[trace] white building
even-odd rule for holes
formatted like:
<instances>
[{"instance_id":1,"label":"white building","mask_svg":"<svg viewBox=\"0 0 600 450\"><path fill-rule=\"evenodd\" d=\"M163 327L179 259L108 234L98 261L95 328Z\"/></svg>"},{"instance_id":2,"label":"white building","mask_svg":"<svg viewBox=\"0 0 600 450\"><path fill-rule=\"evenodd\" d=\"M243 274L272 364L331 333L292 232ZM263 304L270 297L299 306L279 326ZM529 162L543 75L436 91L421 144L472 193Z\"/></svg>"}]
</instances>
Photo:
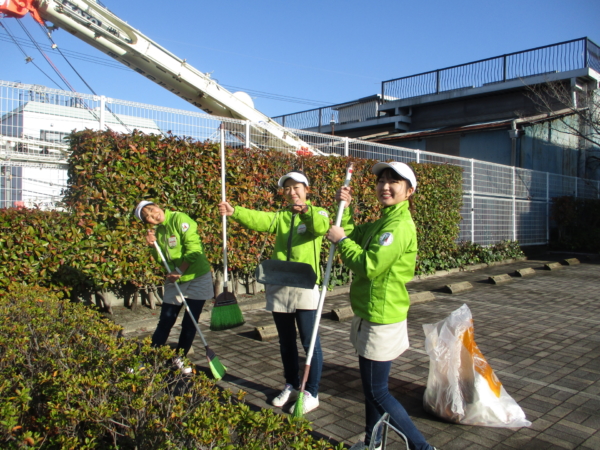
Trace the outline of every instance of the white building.
<instances>
[{"instance_id":1,"label":"white building","mask_svg":"<svg viewBox=\"0 0 600 450\"><path fill-rule=\"evenodd\" d=\"M46 92L41 88L20 93L19 100L9 99L12 109L1 116L0 124L0 207L13 207L18 206L52 208L62 197L62 191L67 187L67 172L68 146L65 138L74 130L92 129L96 130L108 128L117 132L128 133L136 129L145 133L162 133L154 120L128 115L112 113L108 107L92 106L87 100ZM4 112L8 109L3 105Z\"/></svg>"}]
</instances>

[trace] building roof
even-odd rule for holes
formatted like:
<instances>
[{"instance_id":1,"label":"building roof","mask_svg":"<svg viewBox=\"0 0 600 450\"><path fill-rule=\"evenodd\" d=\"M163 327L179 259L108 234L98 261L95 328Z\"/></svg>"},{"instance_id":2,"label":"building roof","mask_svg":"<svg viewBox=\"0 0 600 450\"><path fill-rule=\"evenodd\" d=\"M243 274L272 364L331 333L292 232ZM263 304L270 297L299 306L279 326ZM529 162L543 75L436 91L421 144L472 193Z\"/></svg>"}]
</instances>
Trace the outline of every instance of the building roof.
<instances>
[{"instance_id":1,"label":"building roof","mask_svg":"<svg viewBox=\"0 0 600 450\"><path fill-rule=\"evenodd\" d=\"M516 126L526 124L531 124L551 120L575 113L570 109L564 109L551 114L542 114L514 119L483 122L465 125L435 128L413 131L390 134L382 137L376 137L367 140L372 142L385 143L391 141L397 141L410 140L428 137L440 136L452 134L473 132L478 131L487 130L508 129L512 127L513 121Z\"/></svg>"}]
</instances>

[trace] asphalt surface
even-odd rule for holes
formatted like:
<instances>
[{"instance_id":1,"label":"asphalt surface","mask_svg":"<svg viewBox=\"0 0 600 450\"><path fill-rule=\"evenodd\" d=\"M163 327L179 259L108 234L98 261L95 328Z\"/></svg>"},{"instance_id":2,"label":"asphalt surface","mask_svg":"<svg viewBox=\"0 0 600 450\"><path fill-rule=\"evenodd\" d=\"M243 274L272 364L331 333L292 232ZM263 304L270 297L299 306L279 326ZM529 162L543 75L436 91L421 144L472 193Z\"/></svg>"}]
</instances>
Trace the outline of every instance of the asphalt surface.
<instances>
[{"instance_id":1,"label":"asphalt surface","mask_svg":"<svg viewBox=\"0 0 600 450\"><path fill-rule=\"evenodd\" d=\"M440 450L465 449L600 449L600 282L600 259L580 257L581 264L568 265L564 263L550 271L545 265L573 255L549 254L540 259L520 261L412 281L408 286L413 302L408 317L410 348L393 363L390 378L390 392L401 402L429 442ZM440 321L466 303L473 315L476 342L507 392L521 406L532 425L526 428L498 428L450 424L426 413L421 404L429 373L429 357L425 351L423 325ZM336 443L353 444L364 435L364 401L358 369L358 359L349 341L350 321L335 321L330 311L349 307L348 289L331 292L326 299L320 330L324 362L319 398L321 406L305 416L312 423L315 434ZM211 347L229 370L219 385L234 391L242 389L248 393L245 401L255 407L285 411L269 404L284 384L277 340L257 341L256 327L262 327L266 338L273 319L264 309L264 300L259 296L238 296L247 324L231 330L212 332L208 329L210 308L202 315L200 324ZM126 337L139 338L152 333L159 313L140 306L135 313L128 310L116 311L115 320L123 325ZM204 348L198 338L189 357L200 370L207 371ZM472 288L452 295L445 286L469 282ZM490 282L488 277L508 273L509 281L496 285ZM533 275L516 277L515 270L532 267ZM393 438L387 449L406 448ZM170 336L175 341L180 330L176 327Z\"/></svg>"}]
</instances>

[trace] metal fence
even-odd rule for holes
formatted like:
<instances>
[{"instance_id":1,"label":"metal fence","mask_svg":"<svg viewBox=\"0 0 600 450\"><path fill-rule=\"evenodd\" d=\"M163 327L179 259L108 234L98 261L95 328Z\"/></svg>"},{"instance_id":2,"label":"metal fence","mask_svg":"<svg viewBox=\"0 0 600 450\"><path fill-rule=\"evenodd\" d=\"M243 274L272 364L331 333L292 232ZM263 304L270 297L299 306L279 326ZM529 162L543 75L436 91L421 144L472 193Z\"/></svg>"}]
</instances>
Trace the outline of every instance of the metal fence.
<instances>
[{"instance_id":1,"label":"metal fence","mask_svg":"<svg viewBox=\"0 0 600 450\"><path fill-rule=\"evenodd\" d=\"M46 208L55 207L60 204L62 190L67 186L67 165L68 147L64 141L65 136L75 129L110 129L120 132L128 132L137 129L149 133L171 133L201 141L219 141L221 124L226 129L225 140L227 146L264 147L265 138L264 127L244 121L216 117L202 113L171 109L96 96L73 93L35 86L0 81L0 207L28 206L39 205ZM459 239L486 245L511 238L527 245L544 244L548 241L550 225L549 210L551 199L558 196L569 195L586 198L600 198L600 182L517 168L428 152L299 130L289 129L311 146L326 154L383 160L456 165L463 169L463 208ZM286 152L290 148L279 148Z\"/></svg>"},{"instance_id":2,"label":"metal fence","mask_svg":"<svg viewBox=\"0 0 600 450\"><path fill-rule=\"evenodd\" d=\"M473 88L538 75L567 71L589 67L595 70L600 70L600 48L586 37L491 58L382 82L382 98L403 99L463 88Z\"/></svg>"}]
</instances>

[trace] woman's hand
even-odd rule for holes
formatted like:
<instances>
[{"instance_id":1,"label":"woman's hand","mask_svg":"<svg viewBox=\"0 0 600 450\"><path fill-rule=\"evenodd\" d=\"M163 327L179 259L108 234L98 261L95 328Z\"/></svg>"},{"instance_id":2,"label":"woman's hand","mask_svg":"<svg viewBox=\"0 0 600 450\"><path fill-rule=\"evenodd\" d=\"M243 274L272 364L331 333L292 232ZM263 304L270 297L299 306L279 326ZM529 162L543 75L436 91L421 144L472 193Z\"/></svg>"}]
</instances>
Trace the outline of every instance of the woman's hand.
<instances>
[{"instance_id":1,"label":"woman's hand","mask_svg":"<svg viewBox=\"0 0 600 450\"><path fill-rule=\"evenodd\" d=\"M331 226L326 235L326 238L331 242L337 244L342 238L346 236L346 235L343 228L333 225L335 226Z\"/></svg>"},{"instance_id":2,"label":"woman's hand","mask_svg":"<svg viewBox=\"0 0 600 450\"><path fill-rule=\"evenodd\" d=\"M336 193L336 194L335 198L338 203L342 201L346 202L345 203L344 207L347 208L350 204L352 200L351 189L351 187L346 186L342 186Z\"/></svg>"},{"instance_id":3,"label":"woman's hand","mask_svg":"<svg viewBox=\"0 0 600 450\"><path fill-rule=\"evenodd\" d=\"M234 207L233 207L227 202L225 201L218 204L218 209L221 216L231 216L234 212Z\"/></svg>"},{"instance_id":4,"label":"woman's hand","mask_svg":"<svg viewBox=\"0 0 600 450\"><path fill-rule=\"evenodd\" d=\"M290 207L290 211L291 209L292 213L297 213L304 214L308 212L308 205L302 204L295 204L291 206Z\"/></svg>"},{"instance_id":5,"label":"woman's hand","mask_svg":"<svg viewBox=\"0 0 600 450\"><path fill-rule=\"evenodd\" d=\"M181 276L177 271L173 271L167 275L166 279L168 283L174 283L178 281Z\"/></svg>"},{"instance_id":6,"label":"woman's hand","mask_svg":"<svg viewBox=\"0 0 600 450\"><path fill-rule=\"evenodd\" d=\"M153 229L149 229L147 232L146 237L146 241L149 246L154 246L154 242L156 241L155 230Z\"/></svg>"}]
</instances>

